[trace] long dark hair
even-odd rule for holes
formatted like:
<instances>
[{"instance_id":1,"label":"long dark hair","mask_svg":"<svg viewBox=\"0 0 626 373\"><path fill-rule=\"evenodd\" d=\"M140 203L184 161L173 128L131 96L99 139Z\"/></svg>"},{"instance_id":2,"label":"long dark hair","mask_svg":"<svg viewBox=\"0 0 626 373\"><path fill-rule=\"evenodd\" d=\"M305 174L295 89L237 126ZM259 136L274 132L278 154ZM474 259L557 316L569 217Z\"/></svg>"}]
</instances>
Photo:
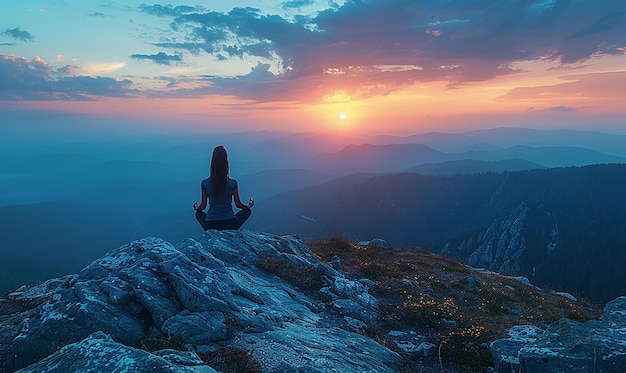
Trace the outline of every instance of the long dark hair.
<instances>
[{"instance_id":1,"label":"long dark hair","mask_svg":"<svg viewBox=\"0 0 626 373\"><path fill-rule=\"evenodd\" d=\"M227 152L225 147L220 145L216 147L213 151L210 169L210 181L213 193L216 199L220 199L224 195L229 174L229 166Z\"/></svg>"}]
</instances>

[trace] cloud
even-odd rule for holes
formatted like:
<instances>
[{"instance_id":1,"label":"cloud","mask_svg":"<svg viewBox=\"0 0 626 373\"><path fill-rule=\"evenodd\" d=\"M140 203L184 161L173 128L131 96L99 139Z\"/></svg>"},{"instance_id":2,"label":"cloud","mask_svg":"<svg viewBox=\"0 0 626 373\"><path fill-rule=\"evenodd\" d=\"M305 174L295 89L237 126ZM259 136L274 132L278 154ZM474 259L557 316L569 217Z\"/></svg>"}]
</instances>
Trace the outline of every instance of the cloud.
<instances>
[{"instance_id":1,"label":"cloud","mask_svg":"<svg viewBox=\"0 0 626 373\"><path fill-rule=\"evenodd\" d=\"M200 7L161 5L143 5L139 8L145 13L171 19L170 26L173 31L184 34L184 38L165 40L156 44L162 48L188 51L195 54L208 53L221 60L255 57L264 66L269 64L280 68L268 69L257 67L246 76L208 78L206 91L224 91L243 98L266 100L294 98L296 92L315 102L337 89L352 97L369 97L388 94L418 82L445 81L452 88L466 83L489 80L497 76L515 73L514 64L519 61L550 59L564 66L573 66L595 55L610 54L623 54L626 43L626 2L619 0L576 1L554 0L519 1L513 0L456 1L370 0L366 1L349 1L309 17L300 16L290 20L277 15L265 14L255 8L235 8L227 13L207 11ZM310 0L293 0L283 4L287 9L310 5ZM394 70L384 66L414 66L408 69ZM309 83L306 93L299 87Z\"/></svg>"},{"instance_id":2,"label":"cloud","mask_svg":"<svg viewBox=\"0 0 626 373\"><path fill-rule=\"evenodd\" d=\"M169 55L163 52L158 52L160 53L150 55L144 54L134 54L129 57L139 60L145 59L146 60L150 60L158 64L165 65L169 65L173 62L182 62L182 55L180 54Z\"/></svg>"},{"instance_id":3,"label":"cloud","mask_svg":"<svg viewBox=\"0 0 626 373\"><path fill-rule=\"evenodd\" d=\"M105 77L96 76L96 77L75 75L67 76L74 72L77 67L68 65L60 69L56 69L38 56L30 60L23 57L12 55L0 55L0 99L15 100L91 100L98 96L117 97L131 97L138 93L132 89L132 81L127 79L121 80Z\"/></svg>"},{"instance_id":4,"label":"cloud","mask_svg":"<svg viewBox=\"0 0 626 373\"><path fill-rule=\"evenodd\" d=\"M121 62L114 62L110 63L104 63L92 64L81 67L81 71L85 74L92 76L95 75L106 74L110 74L115 72L125 67L127 63Z\"/></svg>"},{"instance_id":5,"label":"cloud","mask_svg":"<svg viewBox=\"0 0 626 373\"><path fill-rule=\"evenodd\" d=\"M558 112L562 113L571 112L578 110L577 108L561 105L559 106L550 107L546 109L543 110L545 111L554 112Z\"/></svg>"},{"instance_id":6,"label":"cloud","mask_svg":"<svg viewBox=\"0 0 626 373\"><path fill-rule=\"evenodd\" d=\"M24 42L30 42L34 41L34 37L27 31L23 31L19 27L12 29L6 29L2 34Z\"/></svg>"},{"instance_id":7,"label":"cloud","mask_svg":"<svg viewBox=\"0 0 626 373\"><path fill-rule=\"evenodd\" d=\"M184 14L199 13L204 12L205 8L198 6L193 7L191 6L177 6L167 5L165 6L156 4L154 5L149 5L143 4L138 7L142 11L149 14L163 17L172 16L176 17Z\"/></svg>"},{"instance_id":8,"label":"cloud","mask_svg":"<svg viewBox=\"0 0 626 373\"><path fill-rule=\"evenodd\" d=\"M568 75L560 78L564 81L558 84L532 87L519 87L511 90L505 95L497 99L534 103L533 107L553 111L569 111L573 108L581 109L572 105L580 102L585 102L585 108L592 107L601 107L616 110L623 108L623 92L626 85L626 71L619 72L609 72Z\"/></svg>"},{"instance_id":9,"label":"cloud","mask_svg":"<svg viewBox=\"0 0 626 373\"><path fill-rule=\"evenodd\" d=\"M291 0L283 3L283 9L297 9L315 4L315 0Z\"/></svg>"},{"instance_id":10,"label":"cloud","mask_svg":"<svg viewBox=\"0 0 626 373\"><path fill-rule=\"evenodd\" d=\"M75 65L67 65L57 69L57 73L61 76L70 76L77 75L78 71L79 71L80 67Z\"/></svg>"}]
</instances>

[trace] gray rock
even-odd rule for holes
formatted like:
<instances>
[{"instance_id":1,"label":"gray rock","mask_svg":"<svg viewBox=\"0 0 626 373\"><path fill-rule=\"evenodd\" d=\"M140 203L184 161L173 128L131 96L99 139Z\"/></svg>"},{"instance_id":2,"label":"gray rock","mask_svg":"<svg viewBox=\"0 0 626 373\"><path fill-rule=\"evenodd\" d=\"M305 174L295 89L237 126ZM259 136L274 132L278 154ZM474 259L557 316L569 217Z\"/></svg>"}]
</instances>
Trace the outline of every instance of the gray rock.
<instances>
[{"instance_id":1,"label":"gray rock","mask_svg":"<svg viewBox=\"0 0 626 373\"><path fill-rule=\"evenodd\" d=\"M611 327L616 328L626 325L626 296L622 296L617 298L606 304L603 313L601 320L605 323L607 327Z\"/></svg>"},{"instance_id":2,"label":"gray rock","mask_svg":"<svg viewBox=\"0 0 626 373\"><path fill-rule=\"evenodd\" d=\"M173 337L182 339L186 342L196 345L205 344L226 339L226 325L223 313L217 311L196 313L186 310L166 320L162 325L161 330L168 335Z\"/></svg>"},{"instance_id":3,"label":"gray rock","mask_svg":"<svg viewBox=\"0 0 626 373\"><path fill-rule=\"evenodd\" d=\"M160 328L166 320L177 314L180 308L175 301L171 298L161 296L142 289L134 289L133 294L136 299L146 310L152 314L152 319L157 327Z\"/></svg>"},{"instance_id":4,"label":"gray rock","mask_svg":"<svg viewBox=\"0 0 626 373\"><path fill-rule=\"evenodd\" d=\"M346 325L348 326L348 330L351 331L358 333L363 334L367 328L367 324L364 322L360 320L352 318L353 317L344 316L344 320L346 321Z\"/></svg>"},{"instance_id":5,"label":"gray rock","mask_svg":"<svg viewBox=\"0 0 626 373\"><path fill-rule=\"evenodd\" d=\"M188 354L184 359L182 354L165 353L160 356L126 346L114 341L108 336L101 332L97 332L79 342L65 346L57 352L42 360L18 371L20 373L51 373L55 372L62 373L69 372L78 373L99 372L103 373L114 372L160 372L183 373L217 373L214 369L203 364L199 358Z\"/></svg>"},{"instance_id":6,"label":"gray rock","mask_svg":"<svg viewBox=\"0 0 626 373\"><path fill-rule=\"evenodd\" d=\"M452 320L444 318L442 318L438 321L440 321L440 324L446 327L452 328L456 328L458 323L457 322L456 320Z\"/></svg>"},{"instance_id":7,"label":"gray rock","mask_svg":"<svg viewBox=\"0 0 626 373\"><path fill-rule=\"evenodd\" d=\"M512 335L510 338L493 342L491 348L494 359L496 372L581 372L617 373L626 371L626 301L626 297L619 297L606 305L603 315L600 320L593 320L583 324L569 319L562 319L549 325L545 332L541 333L531 332L526 339Z\"/></svg>"},{"instance_id":8,"label":"gray rock","mask_svg":"<svg viewBox=\"0 0 626 373\"><path fill-rule=\"evenodd\" d=\"M494 220L488 228L477 236L467 241L463 241L458 248L452 248L447 245L442 252L444 253L453 251L458 252L471 251L472 253L467 260L468 265L475 267L484 267L505 274L512 274L519 273L521 266L521 258L523 253L526 249L525 228L528 218L529 209L526 203L522 203L503 218Z\"/></svg>"},{"instance_id":9,"label":"gray rock","mask_svg":"<svg viewBox=\"0 0 626 373\"><path fill-rule=\"evenodd\" d=\"M501 373L518 373L520 369L519 351L525 346L535 342L537 338L543 334L544 330L531 325L518 325L510 328L508 332L509 338L501 339L495 341L490 344L490 348L494 362L495 371Z\"/></svg>"},{"instance_id":10,"label":"gray rock","mask_svg":"<svg viewBox=\"0 0 626 373\"><path fill-rule=\"evenodd\" d=\"M95 291L100 285L94 281L78 282L72 287L57 289L49 301L43 304L39 309L38 317L31 319L19 335L14 338L9 351L8 368L13 369L20 368L35 362L44 357L55 352L67 344L77 342L98 331L103 331L112 336L117 340L128 345L135 345L145 335L145 323L120 306L108 302L108 294Z\"/></svg>"},{"instance_id":11,"label":"gray rock","mask_svg":"<svg viewBox=\"0 0 626 373\"><path fill-rule=\"evenodd\" d=\"M390 331L387 336L391 339L402 352L414 358L425 357L434 355L437 350L437 346L430 342L428 342L426 337L413 331L408 332L396 331Z\"/></svg>"},{"instance_id":12,"label":"gray rock","mask_svg":"<svg viewBox=\"0 0 626 373\"><path fill-rule=\"evenodd\" d=\"M392 248L385 240L379 238L375 238L375 239L368 241L360 241L358 244L361 246L370 246L370 245L384 249L388 250Z\"/></svg>"},{"instance_id":13,"label":"gray rock","mask_svg":"<svg viewBox=\"0 0 626 373\"><path fill-rule=\"evenodd\" d=\"M188 238L176 247L158 238L145 238L120 247L92 263L76 275L21 289L11 295L14 299L35 300L42 304L22 316L19 324L0 329L10 332L0 340L9 348L0 350L10 372L30 366L28 372L58 366L67 371L81 371L79 366L92 367L94 371L115 371L116 360L132 368L135 360L146 364L136 371L196 371L209 368L198 365L198 360L187 352L168 350L151 353L136 349L148 339L172 340L190 350L212 351L224 346L241 347L251 352L265 372L282 371L320 372L335 371L365 371L394 372L401 359L397 354L359 333L378 317L378 300L367 292L372 282L365 280L350 280L326 263L321 263L299 239L244 231L208 231L197 241ZM311 298L286 281L257 267L256 263L267 258L276 258L323 275L325 285L318 292L320 299ZM80 362L79 354L90 361ZM337 312L347 318L336 317Z\"/></svg>"},{"instance_id":14,"label":"gray rock","mask_svg":"<svg viewBox=\"0 0 626 373\"><path fill-rule=\"evenodd\" d=\"M261 363L263 372L370 372L374 373L397 372L401 361L400 356L386 348L382 348L379 344L369 338L338 328L312 328L308 326L289 323L282 328L261 333L249 334L241 334L232 342L235 346L251 351L255 359Z\"/></svg>"},{"instance_id":15,"label":"gray rock","mask_svg":"<svg viewBox=\"0 0 626 373\"><path fill-rule=\"evenodd\" d=\"M349 299L340 299L332 303L333 307L338 310L341 315L348 316L359 315L364 311L363 307L357 303Z\"/></svg>"},{"instance_id":16,"label":"gray rock","mask_svg":"<svg viewBox=\"0 0 626 373\"><path fill-rule=\"evenodd\" d=\"M195 352L189 351L183 351L168 349L151 352L155 355L161 357L166 360L175 364L187 366L197 366L204 365L204 363Z\"/></svg>"},{"instance_id":17,"label":"gray rock","mask_svg":"<svg viewBox=\"0 0 626 373\"><path fill-rule=\"evenodd\" d=\"M333 304L333 309L337 310L341 315L356 318L363 321L368 324L371 324L378 319L378 313L368 309L366 309L362 306L354 301L349 299L337 299Z\"/></svg>"},{"instance_id":18,"label":"gray rock","mask_svg":"<svg viewBox=\"0 0 626 373\"><path fill-rule=\"evenodd\" d=\"M406 278L402 280L402 282L407 284L412 289L417 292L424 292L425 290L416 282L412 279L410 279Z\"/></svg>"},{"instance_id":19,"label":"gray rock","mask_svg":"<svg viewBox=\"0 0 626 373\"><path fill-rule=\"evenodd\" d=\"M565 298L575 302L576 300L577 302L577 298L570 294L565 292L553 292L553 294L558 295Z\"/></svg>"},{"instance_id":20,"label":"gray rock","mask_svg":"<svg viewBox=\"0 0 626 373\"><path fill-rule=\"evenodd\" d=\"M340 271L342 270L342 266L341 259L336 255L329 261L329 265L334 269Z\"/></svg>"},{"instance_id":21,"label":"gray rock","mask_svg":"<svg viewBox=\"0 0 626 373\"><path fill-rule=\"evenodd\" d=\"M368 286L363 283L364 282L350 280L343 278L336 278L332 285L332 291L342 298L349 299L359 304L365 309L377 310L379 306L379 303L377 299L368 293Z\"/></svg>"},{"instance_id":22,"label":"gray rock","mask_svg":"<svg viewBox=\"0 0 626 373\"><path fill-rule=\"evenodd\" d=\"M161 270L168 275L168 279L176 295L176 299L183 305L183 307L194 312L211 311L219 311L228 312L230 307L227 301L230 294L230 290L227 285L218 277L216 273L204 268L199 268L190 261L176 259L161 264Z\"/></svg>"}]
</instances>

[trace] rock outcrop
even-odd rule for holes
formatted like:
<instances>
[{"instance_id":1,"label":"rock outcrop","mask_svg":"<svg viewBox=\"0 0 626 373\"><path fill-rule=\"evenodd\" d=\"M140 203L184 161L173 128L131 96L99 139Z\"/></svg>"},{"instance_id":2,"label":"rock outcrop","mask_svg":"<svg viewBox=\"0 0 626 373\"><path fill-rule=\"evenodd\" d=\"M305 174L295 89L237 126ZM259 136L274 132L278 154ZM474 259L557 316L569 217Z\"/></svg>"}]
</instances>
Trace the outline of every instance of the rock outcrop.
<instances>
[{"instance_id":1,"label":"rock outcrop","mask_svg":"<svg viewBox=\"0 0 626 373\"><path fill-rule=\"evenodd\" d=\"M449 244L442 249L442 253L453 254L464 252L470 253L467 259L468 266L477 267L483 267L500 273L512 275L520 273L522 253L526 250L525 233L525 226L527 222L528 208L525 202L500 219L495 219L488 228L467 240L461 241L456 248Z\"/></svg>"},{"instance_id":2,"label":"rock outcrop","mask_svg":"<svg viewBox=\"0 0 626 373\"><path fill-rule=\"evenodd\" d=\"M549 325L545 331L532 326L515 326L509 332L509 338L497 340L491 343L491 347L496 372L501 373L535 372L552 373L578 373L594 372L601 373L626 372L626 297L619 297L607 304L600 320L591 320L584 324L565 318Z\"/></svg>"},{"instance_id":3,"label":"rock outcrop","mask_svg":"<svg viewBox=\"0 0 626 373\"><path fill-rule=\"evenodd\" d=\"M349 280L328 264L320 262L299 239L289 236L279 236L243 231L208 231L198 241L188 239L176 246L157 238L141 239L112 251L89 265L78 274L52 280L34 287L23 287L8 295L8 299L20 303L36 302L40 305L10 319L1 320L0 354L7 371L39 372L84 371L118 371L124 367L132 371L215 372L200 356L227 346L248 351L264 372L304 371L309 372L345 371L374 372L395 372L401 359L397 354L362 334L363 330L378 318L378 301L367 292L371 282ZM181 346L179 350L145 348L155 340Z\"/></svg>"},{"instance_id":4,"label":"rock outcrop","mask_svg":"<svg viewBox=\"0 0 626 373\"><path fill-rule=\"evenodd\" d=\"M203 361L199 359L195 353L173 350L163 350L152 353L126 346L111 339L111 337L101 332L96 332L80 342L67 345L57 352L42 360L18 371L24 373L57 372L161 372L184 373L218 373L213 368L203 365Z\"/></svg>"}]
</instances>

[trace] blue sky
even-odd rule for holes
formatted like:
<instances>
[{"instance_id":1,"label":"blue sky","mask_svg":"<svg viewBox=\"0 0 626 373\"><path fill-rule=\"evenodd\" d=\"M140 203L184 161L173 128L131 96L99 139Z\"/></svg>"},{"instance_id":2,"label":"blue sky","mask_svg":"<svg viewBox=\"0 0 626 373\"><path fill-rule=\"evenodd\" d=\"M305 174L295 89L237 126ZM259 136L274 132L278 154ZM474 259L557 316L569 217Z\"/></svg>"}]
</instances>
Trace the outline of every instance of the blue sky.
<instances>
[{"instance_id":1,"label":"blue sky","mask_svg":"<svg viewBox=\"0 0 626 373\"><path fill-rule=\"evenodd\" d=\"M192 127L251 129L276 129L414 132L481 126L537 124L539 120L547 125L598 123L603 127L618 128L626 116L619 96L626 94L626 2L621 0L499 0L416 1L400 0L337 1L212 1L199 4L181 1L162 3L99 1L27 1L4 2L0 9L0 108L5 114L36 110L110 117L130 121L155 121Z\"/></svg>"}]
</instances>

